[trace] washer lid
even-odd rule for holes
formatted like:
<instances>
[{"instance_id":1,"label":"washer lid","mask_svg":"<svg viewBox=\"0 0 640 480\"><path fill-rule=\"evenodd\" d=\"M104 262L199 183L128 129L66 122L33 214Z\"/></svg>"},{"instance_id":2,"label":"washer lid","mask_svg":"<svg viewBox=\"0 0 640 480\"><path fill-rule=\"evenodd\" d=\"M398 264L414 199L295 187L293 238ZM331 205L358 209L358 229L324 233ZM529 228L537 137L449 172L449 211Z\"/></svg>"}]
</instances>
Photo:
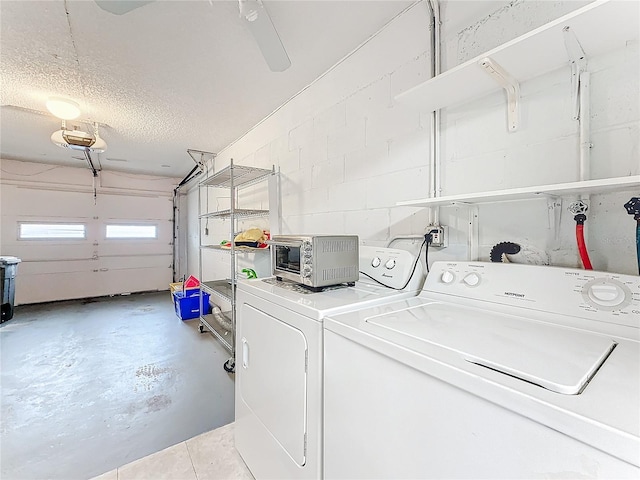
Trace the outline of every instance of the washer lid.
<instances>
[{"instance_id":1,"label":"washer lid","mask_svg":"<svg viewBox=\"0 0 640 480\"><path fill-rule=\"evenodd\" d=\"M605 336L561 326L539 322L515 315L509 315L478 309L434 302L429 304L408 308L404 310L367 318L366 322L411 338L458 352L467 361L528 382L558 393L576 395L583 390L616 346L616 342Z\"/></svg>"}]
</instances>

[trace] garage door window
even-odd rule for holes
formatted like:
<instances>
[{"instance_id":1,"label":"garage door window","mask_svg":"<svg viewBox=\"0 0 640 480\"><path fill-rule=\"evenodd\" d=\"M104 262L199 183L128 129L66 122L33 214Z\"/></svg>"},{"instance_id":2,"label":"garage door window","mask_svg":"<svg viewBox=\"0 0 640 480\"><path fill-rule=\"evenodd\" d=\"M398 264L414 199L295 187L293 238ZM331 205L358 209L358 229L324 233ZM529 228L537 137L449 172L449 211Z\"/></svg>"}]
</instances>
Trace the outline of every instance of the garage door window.
<instances>
[{"instance_id":1,"label":"garage door window","mask_svg":"<svg viewBox=\"0 0 640 480\"><path fill-rule=\"evenodd\" d=\"M106 226L106 239L153 239L157 238L157 225L120 225L112 224Z\"/></svg>"},{"instance_id":2,"label":"garage door window","mask_svg":"<svg viewBox=\"0 0 640 480\"><path fill-rule=\"evenodd\" d=\"M38 239L86 239L86 226L82 224L43 223L19 223L19 239L23 240Z\"/></svg>"}]
</instances>

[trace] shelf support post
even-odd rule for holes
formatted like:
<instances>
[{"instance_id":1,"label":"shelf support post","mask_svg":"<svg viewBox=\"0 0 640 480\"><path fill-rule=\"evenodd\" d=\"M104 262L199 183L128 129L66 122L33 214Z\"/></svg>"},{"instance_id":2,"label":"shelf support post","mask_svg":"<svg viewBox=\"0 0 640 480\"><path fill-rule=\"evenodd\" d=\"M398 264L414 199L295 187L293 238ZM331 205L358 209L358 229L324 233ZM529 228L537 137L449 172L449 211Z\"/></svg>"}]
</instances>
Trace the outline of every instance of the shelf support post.
<instances>
[{"instance_id":1,"label":"shelf support post","mask_svg":"<svg viewBox=\"0 0 640 480\"><path fill-rule=\"evenodd\" d=\"M507 97L507 110L508 128L509 132L514 132L518 129L519 121L519 113L520 91L519 82L490 57L486 57L481 59L478 63L490 77L494 79L505 90Z\"/></svg>"}]
</instances>

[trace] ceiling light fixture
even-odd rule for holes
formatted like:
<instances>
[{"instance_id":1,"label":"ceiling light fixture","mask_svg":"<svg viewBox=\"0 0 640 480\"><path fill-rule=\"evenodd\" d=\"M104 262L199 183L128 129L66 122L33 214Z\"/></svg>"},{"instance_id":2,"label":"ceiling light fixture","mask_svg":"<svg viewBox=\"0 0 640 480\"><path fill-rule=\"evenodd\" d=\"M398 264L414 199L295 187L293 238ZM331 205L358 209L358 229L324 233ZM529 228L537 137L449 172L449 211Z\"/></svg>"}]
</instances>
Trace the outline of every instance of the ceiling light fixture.
<instances>
[{"instance_id":1,"label":"ceiling light fixture","mask_svg":"<svg viewBox=\"0 0 640 480\"><path fill-rule=\"evenodd\" d=\"M47 100L46 105L47 109L55 116L64 120L72 120L78 117L81 113L79 104L71 100L59 97L51 97Z\"/></svg>"}]
</instances>

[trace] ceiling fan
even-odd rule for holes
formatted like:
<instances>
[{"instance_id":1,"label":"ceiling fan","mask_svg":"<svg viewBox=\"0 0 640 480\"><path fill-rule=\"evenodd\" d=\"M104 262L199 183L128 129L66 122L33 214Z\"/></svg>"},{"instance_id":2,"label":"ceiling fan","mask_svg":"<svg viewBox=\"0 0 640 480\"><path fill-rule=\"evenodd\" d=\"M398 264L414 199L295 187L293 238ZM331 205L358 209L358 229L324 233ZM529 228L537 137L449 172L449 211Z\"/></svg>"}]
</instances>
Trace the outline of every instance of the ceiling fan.
<instances>
[{"instance_id":1,"label":"ceiling fan","mask_svg":"<svg viewBox=\"0 0 640 480\"><path fill-rule=\"evenodd\" d=\"M240 17L246 24L257 43L265 60L271 71L282 72L291 66L291 62L277 32L265 7L262 0L239 0ZM122 15L154 1L155 0L93 0L102 9L113 14Z\"/></svg>"}]
</instances>

